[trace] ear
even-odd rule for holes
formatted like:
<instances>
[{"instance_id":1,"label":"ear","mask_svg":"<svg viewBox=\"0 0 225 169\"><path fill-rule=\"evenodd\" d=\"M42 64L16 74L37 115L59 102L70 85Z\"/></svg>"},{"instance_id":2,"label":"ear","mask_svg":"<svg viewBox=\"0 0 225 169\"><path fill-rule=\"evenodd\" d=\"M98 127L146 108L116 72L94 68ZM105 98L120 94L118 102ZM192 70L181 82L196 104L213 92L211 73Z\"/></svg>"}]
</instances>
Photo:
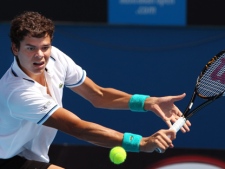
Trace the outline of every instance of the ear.
<instances>
[{"instance_id":1,"label":"ear","mask_svg":"<svg viewBox=\"0 0 225 169\"><path fill-rule=\"evenodd\" d=\"M14 55L17 56L18 54L18 50L20 50L16 47L15 43L11 43L11 48Z\"/></svg>"}]
</instances>

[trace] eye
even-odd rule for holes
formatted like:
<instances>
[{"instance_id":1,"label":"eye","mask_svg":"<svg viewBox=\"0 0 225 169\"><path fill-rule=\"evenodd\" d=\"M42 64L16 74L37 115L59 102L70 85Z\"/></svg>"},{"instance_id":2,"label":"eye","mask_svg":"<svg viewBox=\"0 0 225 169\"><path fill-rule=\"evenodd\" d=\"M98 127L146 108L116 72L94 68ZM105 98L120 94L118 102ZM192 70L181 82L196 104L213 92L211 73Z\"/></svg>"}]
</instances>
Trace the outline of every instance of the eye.
<instances>
[{"instance_id":1,"label":"eye","mask_svg":"<svg viewBox=\"0 0 225 169\"><path fill-rule=\"evenodd\" d=\"M32 47L30 46L26 48L30 51L34 51L35 49L35 47Z\"/></svg>"},{"instance_id":2,"label":"eye","mask_svg":"<svg viewBox=\"0 0 225 169\"><path fill-rule=\"evenodd\" d=\"M51 47L49 46L44 46L42 49L42 51L46 51Z\"/></svg>"},{"instance_id":3,"label":"eye","mask_svg":"<svg viewBox=\"0 0 225 169\"><path fill-rule=\"evenodd\" d=\"M44 52L45 52L51 47L49 46L44 46L40 49Z\"/></svg>"}]
</instances>

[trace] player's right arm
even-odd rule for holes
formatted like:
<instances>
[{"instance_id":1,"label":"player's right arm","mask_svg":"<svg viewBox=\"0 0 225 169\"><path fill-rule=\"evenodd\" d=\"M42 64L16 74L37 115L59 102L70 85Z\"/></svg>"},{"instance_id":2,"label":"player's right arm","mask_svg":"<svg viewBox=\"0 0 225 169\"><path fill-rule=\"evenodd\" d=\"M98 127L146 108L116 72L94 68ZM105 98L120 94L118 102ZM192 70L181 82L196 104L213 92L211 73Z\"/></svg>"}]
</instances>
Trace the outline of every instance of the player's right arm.
<instances>
[{"instance_id":1,"label":"player's right arm","mask_svg":"<svg viewBox=\"0 0 225 169\"><path fill-rule=\"evenodd\" d=\"M118 132L114 130L104 127L95 123L89 122L81 119L73 113L63 108L58 108L44 123L44 125L55 128L79 139L101 146L106 147L110 147L118 145L120 145L123 137L123 133Z\"/></svg>"},{"instance_id":2,"label":"player's right arm","mask_svg":"<svg viewBox=\"0 0 225 169\"><path fill-rule=\"evenodd\" d=\"M81 119L73 113L63 108L59 108L45 121L43 125L55 128L61 131L73 136L77 138L91 143L100 146L110 148L117 146L121 146L122 144L123 137L123 133L114 130L95 123L89 122ZM147 152L152 152L158 147L162 149L164 151L169 147L173 147L172 142L172 141L175 137L175 133L171 130L160 130L152 135L152 136L142 138L140 144L140 151ZM168 138L167 135L171 135L171 139Z\"/></svg>"}]
</instances>

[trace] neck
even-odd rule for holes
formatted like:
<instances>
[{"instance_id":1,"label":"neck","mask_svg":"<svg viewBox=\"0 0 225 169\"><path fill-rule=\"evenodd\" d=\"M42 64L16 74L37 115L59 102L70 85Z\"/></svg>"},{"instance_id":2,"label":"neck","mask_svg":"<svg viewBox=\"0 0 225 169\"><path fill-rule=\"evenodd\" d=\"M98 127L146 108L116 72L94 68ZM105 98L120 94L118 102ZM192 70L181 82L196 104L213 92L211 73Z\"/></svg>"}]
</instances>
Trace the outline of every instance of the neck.
<instances>
[{"instance_id":1,"label":"neck","mask_svg":"<svg viewBox=\"0 0 225 169\"><path fill-rule=\"evenodd\" d=\"M47 87L45 86L47 86L47 82L44 74L37 76L31 78L33 79L37 82L43 86Z\"/></svg>"}]
</instances>

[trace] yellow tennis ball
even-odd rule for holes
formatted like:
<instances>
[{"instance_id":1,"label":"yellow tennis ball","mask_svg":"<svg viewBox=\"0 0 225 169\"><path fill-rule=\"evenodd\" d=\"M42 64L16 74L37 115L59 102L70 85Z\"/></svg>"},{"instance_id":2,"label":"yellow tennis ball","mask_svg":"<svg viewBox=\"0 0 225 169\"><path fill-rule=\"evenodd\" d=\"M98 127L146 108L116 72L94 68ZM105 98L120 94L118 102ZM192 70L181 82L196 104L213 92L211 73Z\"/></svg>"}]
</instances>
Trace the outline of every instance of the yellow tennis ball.
<instances>
[{"instance_id":1,"label":"yellow tennis ball","mask_svg":"<svg viewBox=\"0 0 225 169\"><path fill-rule=\"evenodd\" d=\"M110 150L109 156L111 161L115 164L120 164L124 162L127 156L127 154L123 147L117 146L113 148Z\"/></svg>"}]
</instances>

